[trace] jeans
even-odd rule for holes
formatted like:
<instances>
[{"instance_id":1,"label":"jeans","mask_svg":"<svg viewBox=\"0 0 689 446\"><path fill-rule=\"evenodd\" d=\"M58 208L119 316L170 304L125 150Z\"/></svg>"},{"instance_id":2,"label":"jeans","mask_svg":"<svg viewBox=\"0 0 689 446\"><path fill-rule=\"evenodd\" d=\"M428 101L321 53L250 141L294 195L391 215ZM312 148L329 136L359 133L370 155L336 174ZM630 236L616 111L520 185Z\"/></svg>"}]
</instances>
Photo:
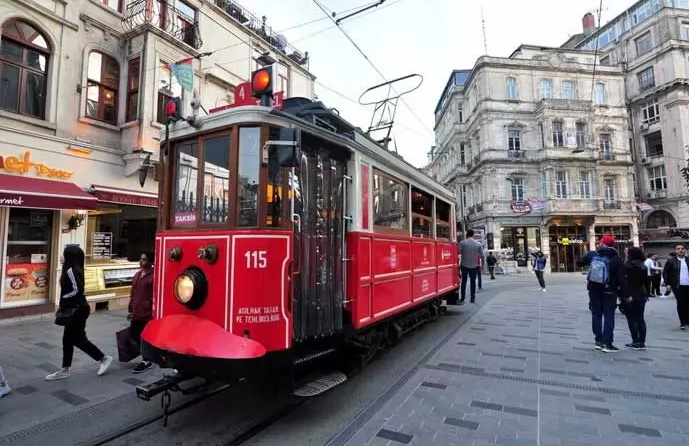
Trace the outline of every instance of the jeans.
<instances>
[{"instance_id":1,"label":"jeans","mask_svg":"<svg viewBox=\"0 0 689 446\"><path fill-rule=\"evenodd\" d=\"M494 273L495 269L495 266L488 266L488 270L490 275L490 279L493 280L495 279Z\"/></svg>"},{"instance_id":2,"label":"jeans","mask_svg":"<svg viewBox=\"0 0 689 446\"><path fill-rule=\"evenodd\" d=\"M595 341L608 345L613 344L613 336L615 321L615 310L617 307L617 297L615 293L604 292L600 291L589 290L589 294L592 316L592 330L595 336Z\"/></svg>"},{"instance_id":3,"label":"jeans","mask_svg":"<svg viewBox=\"0 0 689 446\"><path fill-rule=\"evenodd\" d=\"M662 278L660 274L655 274L650 277L652 277L651 282L651 294L655 295L656 296L661 296L661 292L660 287Z\"/></svg>"},{"instance_id":4,"label":"jeans","mask_svg":"<svg viewBox=\"0 0 689 446\"><path fill-rule=\"evenodd\" d=\"M546 288L544 280L544 272L542 271L536 270L535 273L536 276L539 284L541 288Z\"/></svg>"},{"instance_id":5,"label":"jeans","mask_svg":"<svg viewBox=\"0 0 689 446\"><path fill-rule=\"evenodd\" d=\"M478 289L481 290L482 288L482 270L479 268L477 268L477 279Z\"/></svg>"},{"instance_id":6,"label":"jeans","mask_svg":"<svg viewBox=\"0 0 689 446\"><path fill-rule=\"evenodd\" d=\"M628 302L624 304L625 313L633 343L638 344L645 344L646 336L646 330L647 330L644 316L646 301L644 300L633 300L632 302Z\"/></svg>"},{"instance_id":7,"label":"jeans","mask_svg":"<svg viewBox=\"0 0 689 446\"><path fill-rule=\"evenodd\" d=\"M105 355L100 349L88 340L85 330L86 325L86 321L90 313L89 305L81 307L76 313L72 323L64 328L63 337L63 353L62 368L71 367L75 347L79 348L93 359L99 361L103 359Z\"/></svg>"},{"instance_id":8,"label":"jeans","mask_svg":"<svg viewBox=\"0 0 689 446\"><path fill-rule=\"evenodd\" d=\"M466 290L467 280L470 279L470 291L471 295L470 299L472 303L475 301L476 289L476 281L478 270L478 268L469 268L462 266L461 269L461 295L460 302L464 302L466 295Z\"/></svg>"}]
</instances>

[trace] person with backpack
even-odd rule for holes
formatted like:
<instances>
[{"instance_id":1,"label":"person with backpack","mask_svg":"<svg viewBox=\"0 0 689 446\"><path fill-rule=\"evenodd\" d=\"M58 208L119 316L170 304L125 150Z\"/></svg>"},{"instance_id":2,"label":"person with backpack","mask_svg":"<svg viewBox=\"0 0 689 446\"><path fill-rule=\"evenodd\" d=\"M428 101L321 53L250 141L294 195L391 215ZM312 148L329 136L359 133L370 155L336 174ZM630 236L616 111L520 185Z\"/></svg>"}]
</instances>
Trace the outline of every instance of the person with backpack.
<instances>
[{"instance_id":1,"label":"person with backpack","mask_svg":"<svg viewBox=\"0 0 689 446\"><path fill-rule=\"evenodd\" d=\"M590 307L592 315L592 328L595 338L595 349L608 353L620 351L613 343L614 321L618 300L622 303L627 295L625 281L625 267L615 247L615 239L610 235L605 235L601 239L599 248L595 251L590 251L578 262L580 266L588 266L587 283L587 288L590 300Z\"/></svg>"}]
</instances>

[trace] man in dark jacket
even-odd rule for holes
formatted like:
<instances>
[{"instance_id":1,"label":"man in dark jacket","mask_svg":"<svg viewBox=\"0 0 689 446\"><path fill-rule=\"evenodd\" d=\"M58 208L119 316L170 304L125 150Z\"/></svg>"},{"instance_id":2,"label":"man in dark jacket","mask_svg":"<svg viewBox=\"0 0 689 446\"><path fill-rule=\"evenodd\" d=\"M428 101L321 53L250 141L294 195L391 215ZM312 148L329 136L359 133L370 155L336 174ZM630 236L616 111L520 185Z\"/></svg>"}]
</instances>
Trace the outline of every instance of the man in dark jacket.
<instances>
[{"instance_id":1,"label":"man in dark jacket","mask_svg":"<svg viewBox=\"0 0 689 446\"><path fill-rule=\"evenodd\" d=\"M676 256L669 258L664 267L663 274L667 286L674 294L677 301L677 311L680 322L680 330L689 330L689 257L687 257L687 248L685 244L681 243L677 243L675 247L675 252Z\"/></svg>"},{"instance_id":2,"label":"man in dark jacket","mask_svg":"<svg viewBox=\"0 0 689 446\"><path fill-rule=\"evenodd\" d=\"M587 289L589 294L592 317L592 330L595 336L595 349L608 353L620 351L617 347L613 345L613 336L616 310L618 298L621 303L626 296L625 289L625 270L621 259L615 247L615 238L609 235L605 235L601 239L599 248L595 251L590 251L578 262L580 266L589 266ZM604 280L592 276L592 274L601 272L598 268L601 264L601 260L607 260Z\"/></svg>"},{"instance_id":3,"label":"man in dark jacket","mask_svg":"<svg viewBox=\"0 0 689 446\"><path fill-rule=\"evenodd\" d=\"M130 298L128 319L130 320L130 335L133 341L140 345L141 341L141 334L146 325L152 318L153 290L154 286L153 273L153 253L147 252L141 255L139 262L141 269L135 273L132 284ZM133 370L133 373L142 373L152 368L153 364L149 361L142 360Z\"/></svg>"}]
</instances>

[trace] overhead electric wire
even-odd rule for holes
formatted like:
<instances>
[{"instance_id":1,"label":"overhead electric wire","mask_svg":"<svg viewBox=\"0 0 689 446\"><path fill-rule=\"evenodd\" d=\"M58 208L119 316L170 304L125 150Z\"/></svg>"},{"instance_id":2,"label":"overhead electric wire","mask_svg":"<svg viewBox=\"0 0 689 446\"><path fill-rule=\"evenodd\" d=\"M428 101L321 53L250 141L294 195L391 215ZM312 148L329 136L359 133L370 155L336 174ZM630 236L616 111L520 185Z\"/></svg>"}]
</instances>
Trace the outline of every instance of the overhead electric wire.
<instances>
[{"instance_id":1,"label":"overhead electric wire","mask_svg":"<svg viewBox=\"0 0 689 446\"><path fill-rule=\"evenodd\" d=\"M371 60L361 48L344 29L331 15L325 7L317 0L312 0L315 5L331 20L355 48L384 81L385 82L389 82L385 76ZM428 133L433 136L433 132L428 130L428 128L413 110L406 102L402 96L398 97L402 103ZM396 94L400 94L391 86L391 90Z\"/></svg>"}]
</instances>

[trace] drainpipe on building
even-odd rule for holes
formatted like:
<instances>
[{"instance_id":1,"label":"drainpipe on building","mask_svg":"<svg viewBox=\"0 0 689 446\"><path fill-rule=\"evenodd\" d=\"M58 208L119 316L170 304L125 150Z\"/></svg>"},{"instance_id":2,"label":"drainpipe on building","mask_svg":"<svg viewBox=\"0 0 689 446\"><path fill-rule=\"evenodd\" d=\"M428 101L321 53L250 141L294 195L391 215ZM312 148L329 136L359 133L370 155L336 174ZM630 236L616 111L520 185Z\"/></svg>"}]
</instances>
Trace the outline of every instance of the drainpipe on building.
<instances>
[{"instance_id":1,"label":"drainpipe on building","mask_svg":"<svg viewBox=\"0 0 689 446\"><path fill-rule=\"evenodd\" d=\"M137 142L143 141L144 133L144 121L143 112L145 103L146 91L145 73L147 73L147 49L150 33L146 32L144 35L144 39L142 51L140 58L141 62L140 65L139 87L138 110L138 120L139 126ZM135 147L135 150L141 149L141 147ZM155 81L155 71L154 73L154 83Z\"/></svg>"}]
</instances>

